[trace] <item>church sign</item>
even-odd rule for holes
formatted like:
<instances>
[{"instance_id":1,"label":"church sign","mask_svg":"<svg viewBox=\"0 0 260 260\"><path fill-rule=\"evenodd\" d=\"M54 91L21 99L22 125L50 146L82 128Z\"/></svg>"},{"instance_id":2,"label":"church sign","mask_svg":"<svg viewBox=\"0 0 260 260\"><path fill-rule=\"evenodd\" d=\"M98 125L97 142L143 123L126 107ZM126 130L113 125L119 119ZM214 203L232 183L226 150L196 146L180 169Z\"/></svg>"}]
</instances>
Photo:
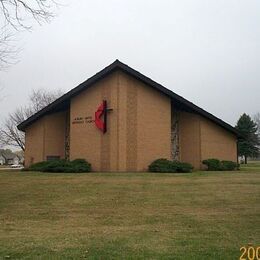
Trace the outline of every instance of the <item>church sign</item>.
<instances>
[{"instance_id":1,"label":"church sign","mask_svg":"<svg viewBox=\"0 0 260 260\"><path fill-rule=\"evenodd\" d=\"M107 113L113 109L107 109L107 101L105 100L103 100L101 104L98 107L95 113L95 118L94 120L92 116L80 117L75 117L73 121L72 120L72 124L78 124L91 123L95 123L95 126L101 131L105 134L107 131Z\"/></svg>"}]
</instances>

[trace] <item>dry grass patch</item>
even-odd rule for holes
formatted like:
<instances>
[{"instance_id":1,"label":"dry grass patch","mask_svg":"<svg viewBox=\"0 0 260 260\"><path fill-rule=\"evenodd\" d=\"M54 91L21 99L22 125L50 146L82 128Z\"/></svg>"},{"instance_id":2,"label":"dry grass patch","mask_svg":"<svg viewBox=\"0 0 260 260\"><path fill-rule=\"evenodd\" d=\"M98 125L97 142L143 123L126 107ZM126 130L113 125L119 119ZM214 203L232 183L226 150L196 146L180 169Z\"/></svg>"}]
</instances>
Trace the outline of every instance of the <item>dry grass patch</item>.
<instances>
[{"instance_id":1,"label":"dry grass patch","mask_svg":"<svg viewBox=\"0 0 260 260\"><path fill-rule=\"evenodd\" d=\"M238 259L240 255L239 247L250 243L260 246L259 228L260 224L260 169L253 170L243 169L239 172L198 172L191 174L118 173L62 174L49 174L26 172L0 172L0 259L7 256L12 259L79 259L83 258L96 259L174 259Z\"/></svg>"}]
</instances>

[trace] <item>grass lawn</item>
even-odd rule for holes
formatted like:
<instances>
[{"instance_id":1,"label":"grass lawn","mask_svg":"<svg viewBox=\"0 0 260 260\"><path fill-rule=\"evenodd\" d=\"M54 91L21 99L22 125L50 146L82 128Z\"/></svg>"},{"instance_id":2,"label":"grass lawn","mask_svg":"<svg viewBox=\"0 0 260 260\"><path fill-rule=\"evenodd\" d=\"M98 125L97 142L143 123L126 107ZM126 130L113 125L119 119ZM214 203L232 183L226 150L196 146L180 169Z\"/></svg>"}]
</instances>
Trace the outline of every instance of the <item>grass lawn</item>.
<instances>
[{"instance_id":1,"label":"grass lawn","mask_svg":"<svg viewBox=\"0 0 260 260\"><path fill-rule=\"evenodd\" d=\"M8 172L0 171L0 259L152 259L239 259L241 246L247 245L260 246L260 164L243 168L238 172L197 172L190 174L117 173L65 174L53 174L26 172Z\"/></svg>"}]
</instances>

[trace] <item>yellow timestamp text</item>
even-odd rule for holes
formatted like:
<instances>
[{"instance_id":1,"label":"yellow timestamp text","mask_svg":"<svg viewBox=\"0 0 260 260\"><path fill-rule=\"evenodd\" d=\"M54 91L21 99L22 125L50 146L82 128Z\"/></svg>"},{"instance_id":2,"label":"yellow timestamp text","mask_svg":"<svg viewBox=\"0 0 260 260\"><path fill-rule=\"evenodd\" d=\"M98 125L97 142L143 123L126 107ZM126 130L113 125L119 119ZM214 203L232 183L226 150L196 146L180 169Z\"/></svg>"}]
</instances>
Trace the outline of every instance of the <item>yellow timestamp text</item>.
<instances>
[{"instance_id":1,"label":"yellow timestamp text","mask_svg":"<svg viewBox=\"0 0 260 260\"><path fill-rule=\"evenodd\" d=\"M242 246L240 249L241 254L239 259L242 260L260 260L260 246L256 247L250 246Z\"/></svg>"}]
</instances>

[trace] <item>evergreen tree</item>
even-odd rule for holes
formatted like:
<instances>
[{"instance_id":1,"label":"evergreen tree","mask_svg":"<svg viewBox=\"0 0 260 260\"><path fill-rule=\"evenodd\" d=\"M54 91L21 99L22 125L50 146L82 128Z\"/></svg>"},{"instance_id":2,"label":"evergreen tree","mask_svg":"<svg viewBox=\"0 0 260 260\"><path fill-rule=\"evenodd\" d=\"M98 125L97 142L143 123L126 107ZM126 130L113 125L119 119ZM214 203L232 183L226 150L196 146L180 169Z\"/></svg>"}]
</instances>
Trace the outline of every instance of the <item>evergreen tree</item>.
<instances>
[{"instance_id":1,"label":"evergreen tree","mask_svg":"<svg viewBox=\"0 0 260 260\"><path fill-rule=\"evenodd\" d=\"M245 160L245 163L247 163L247 159L250 155L250 157L254 157L258 155L259 151L259 147L260 141L257 132L258 128L256 123L252 120L250 116L244 113L239 119L236 126L236 129L240 132L241 136L238 140L238 152L240 156L244 156Z\"/></svg>"}]
</instances>

